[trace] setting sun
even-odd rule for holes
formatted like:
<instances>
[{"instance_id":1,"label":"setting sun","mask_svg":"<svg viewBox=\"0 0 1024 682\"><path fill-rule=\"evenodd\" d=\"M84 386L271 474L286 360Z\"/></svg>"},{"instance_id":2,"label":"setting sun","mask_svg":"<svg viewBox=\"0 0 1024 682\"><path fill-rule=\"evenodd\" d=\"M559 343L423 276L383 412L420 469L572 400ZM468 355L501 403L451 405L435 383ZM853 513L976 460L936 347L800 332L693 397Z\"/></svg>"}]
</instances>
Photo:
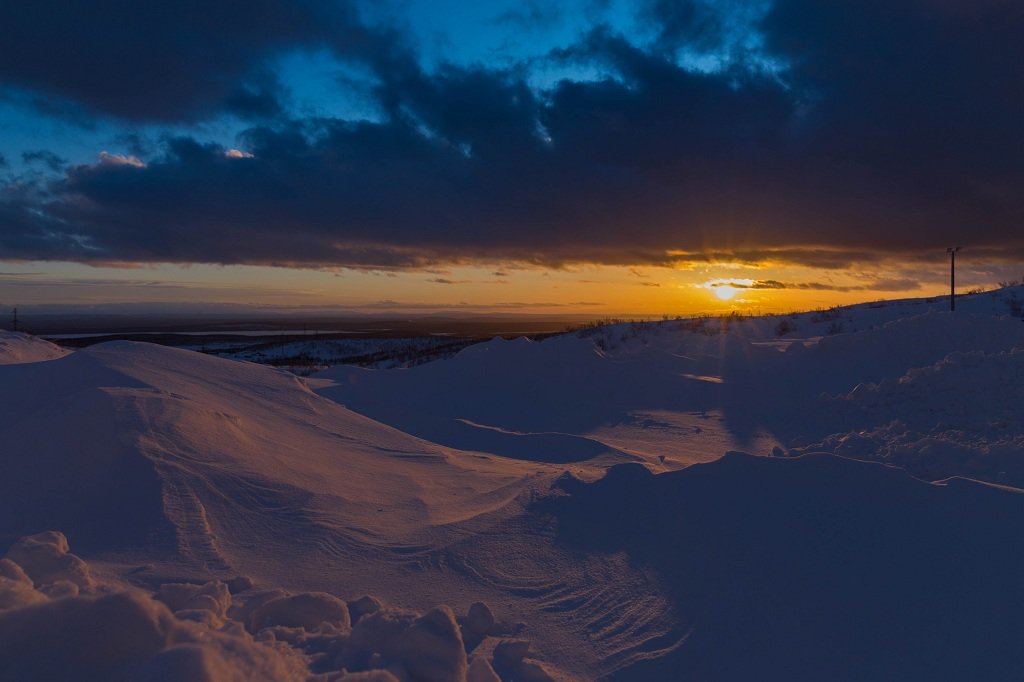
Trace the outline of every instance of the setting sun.
<instances>
[{"instance_id":1,"label":"setting sun","mask_svg":"<svg viewBox=\"0 0 1024 682\"><path fill-rule=\"evenodd\" d=\"M736 289L728 285L723 285L714 288L714 292L717 298L723 301L727 301L733 299L737 292Z\"/></svg>"}]
</instances>

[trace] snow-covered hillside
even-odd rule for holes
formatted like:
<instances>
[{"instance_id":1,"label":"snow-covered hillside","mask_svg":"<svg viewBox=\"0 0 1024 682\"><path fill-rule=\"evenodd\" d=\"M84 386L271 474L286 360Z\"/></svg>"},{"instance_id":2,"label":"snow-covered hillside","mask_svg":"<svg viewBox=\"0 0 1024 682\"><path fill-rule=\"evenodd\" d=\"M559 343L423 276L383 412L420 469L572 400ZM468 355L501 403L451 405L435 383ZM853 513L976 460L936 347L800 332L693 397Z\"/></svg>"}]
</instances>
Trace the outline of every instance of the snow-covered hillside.
<instances>
[{"instance_id":1,"label":"snow-covered hillside","mask_svg":"<svg viewBox=\"0 0 1024 682\"><path fill-rule=\"evenodd\" d=\"M176 551L212 566L247 564L245 548L259 546L258 554L280 541L307 546L309 539L291 537L292 524L301 523L304 531L345 536L323 541L342 554L352 545L375 550L410 541L418 533L490 511L512 499L537 469L493 458L450 451L373 421L311 393L299 378L286 372L148 344L117 342L81 350L55 362L6 366L0 408L5 417L1 440L10 456L0 488L0 516L8 521L3 529L7 541L45 524L67 530L79 548L104 549L135 544ZM258 523L252 514L267 511L265 523ZM274 524L283 524L281 537L273 539ZM441 495L445 505L430 504Z\"/></svg>"},{"instance_id":2,"label":"snow-covered hillside","mask_svg":"<svg viewBox=\"0 0 1024 682\"><path fill-rule=\"evenodd\" d=\"M54 362L5 366L0 391L4 474L0 479L0 546L45 529L61 529L84 556L97 559L124 582L156 587L167 582L243 578L276 589L324 591L352 599L368 593L385 595L391 602L424 610L446 601L467 609L478 592L462 573L438 571L447 546L496 523L520 507L518 496L557 472L533 465L441 448L372 421L311 393L297 377L284 371L147 344L117 342L83 349Z\"/></svg>"},{"instance_id":3,"label":"snow-covered hillside","mask_svg":"<svg viewBox=\"0 0 1024 682\"><path fill-rule=\"evenodd\" d=\"M23 333L0 330L0 364L15 364L50 360L62 357L69 352L56 345L42 339Z\"/></svg>"},{"instance_id":4,"label":"snow-covered hillside","mask_svg":"<svg viewBox=\"0 0 1024 682\"><path fill-rule=\"evenodd\" d=\"M0 349L0 526L0 626L0 679L272 679L481 680L1015 679L1021 669L1024 502L1024 324L1011 304L1019 289L965 297L952 314L938 301L905 301L783 317L706 319L604 327L538 341L498 340L468 347L453 358L406 369L331 368L309 381L273 368L145 344L118 341L48 358Z\"/></svg>"},{"instance_id":5,"label":"snow-covered hillside","mask_svg":"<svg viewBox=\"0 0 1024 682\"><path fill-rule=\"evenodd\" d=\"M498 339L466 349L453 359L400 371L384 372L341 366L318 373L318 391L364 414L424 438L456 447L480 447L509 456L556 461L582 459L606 449L643 458L652 466L669 468L719 457L725 450L740 449L760 454L806 446L836 432L865 428L838 417L839 408L827 396L845 395L863 384L898 381L907 371L940 363L951 353L974 351L986 356L970 362L1015 364L1018 358L997 360L989 356L1024 346L1024 325L1006 303L1024 295L1011 288L963 299L956 314L928 301L875 304L783 317L733 317L614 325L536 341ZM1012 386L981 397L978 410L997 409L1013 400ZM845 320L845 330L827 334L829 323ZM810 331L812 336L800 335L792 329ZM779 335L782 320L789 331Z\"/></svg>"}]
</instances>

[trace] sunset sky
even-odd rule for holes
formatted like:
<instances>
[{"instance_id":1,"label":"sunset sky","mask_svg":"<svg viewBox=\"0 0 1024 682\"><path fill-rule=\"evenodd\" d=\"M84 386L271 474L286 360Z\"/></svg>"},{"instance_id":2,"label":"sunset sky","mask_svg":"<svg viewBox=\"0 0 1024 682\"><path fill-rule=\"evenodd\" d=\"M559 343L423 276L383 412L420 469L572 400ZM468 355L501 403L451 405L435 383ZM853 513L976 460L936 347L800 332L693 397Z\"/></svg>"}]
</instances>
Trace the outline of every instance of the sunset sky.
<instances>
[{"instance_id":1,"label":"sunset sky","mask_svg":"<svg viewBox=\"0 0 1024 682\"><path fill-rule=\"evenodd\" d=\"M957 279L964 289L1024 277L1024 4L1005 0L567 0L557 3L522 0L234 1L40 0L0 4L0 306L140 303L329 306L365 311L448 310L656 315L739 309L774 311L943 292L948 286L947 246L961 245Z\"/></svg>"}]
</instances>

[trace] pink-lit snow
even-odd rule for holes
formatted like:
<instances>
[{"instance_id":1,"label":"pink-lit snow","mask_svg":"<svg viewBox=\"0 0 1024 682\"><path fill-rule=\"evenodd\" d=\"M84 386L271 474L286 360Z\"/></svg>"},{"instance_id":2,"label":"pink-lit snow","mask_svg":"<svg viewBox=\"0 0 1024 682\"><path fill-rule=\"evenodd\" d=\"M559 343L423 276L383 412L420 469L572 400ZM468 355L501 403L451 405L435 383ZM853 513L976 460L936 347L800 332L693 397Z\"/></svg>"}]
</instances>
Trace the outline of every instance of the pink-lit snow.
<instances>
[{"instance_id":1,"label":"pink-lit snow","mask_svg":"<svg viewBox=\"0 0 1024 682\"><path fill-rule=\"evenodd\" d=\"M954 314L935 302L910 301L790 316L619 325L537 341L493 341L415 368L381 370L335 367L307 380L271 368L147 344L114 342L70 353L25 335L0 332L0 585L0 679L167 680L482 680L1015 679L1024 665L1024 544L1024 414L1024 324L1010 305L1013 289L964 298Z\"/></svg>"}]
</instances>

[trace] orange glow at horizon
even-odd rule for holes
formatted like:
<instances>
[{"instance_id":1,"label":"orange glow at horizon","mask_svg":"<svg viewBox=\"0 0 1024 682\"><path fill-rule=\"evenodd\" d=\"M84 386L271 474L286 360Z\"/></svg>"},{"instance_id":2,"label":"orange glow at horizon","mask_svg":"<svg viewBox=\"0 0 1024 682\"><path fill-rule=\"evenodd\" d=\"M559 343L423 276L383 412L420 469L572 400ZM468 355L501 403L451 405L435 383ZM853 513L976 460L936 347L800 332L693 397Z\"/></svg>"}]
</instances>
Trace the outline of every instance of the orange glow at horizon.
<instances>
[{"instance_id":1,"label":"orange glow at horizon","mask_svg":"<svg viewBox=\"0 0 1024 682\"><path fill-rule=\"evenodd\" d=\"M718 263L688 267L618 266L583 264L554 268L512 263L487 265L457 265L429 270L377 271L343 269L317 270L267 266L141 265L133 269L42 262L5 264L0 277L0 303L23 306L69 304L78 305L151 303L166 306L183 302L259 307L320 307L368 313L444 310L603 317L711 314L739 310L761 313L807 310L874 300L933 295L947 291L948 266L937 267L931 279L918 280L919 270L896 262L873 270L826 270L794 265L763 266L738 263ZM973 273L973 281L983 277L1011 279L1012 270ZM909 282L907 288L892 285Z\"/></svg>"}]
</instances>

